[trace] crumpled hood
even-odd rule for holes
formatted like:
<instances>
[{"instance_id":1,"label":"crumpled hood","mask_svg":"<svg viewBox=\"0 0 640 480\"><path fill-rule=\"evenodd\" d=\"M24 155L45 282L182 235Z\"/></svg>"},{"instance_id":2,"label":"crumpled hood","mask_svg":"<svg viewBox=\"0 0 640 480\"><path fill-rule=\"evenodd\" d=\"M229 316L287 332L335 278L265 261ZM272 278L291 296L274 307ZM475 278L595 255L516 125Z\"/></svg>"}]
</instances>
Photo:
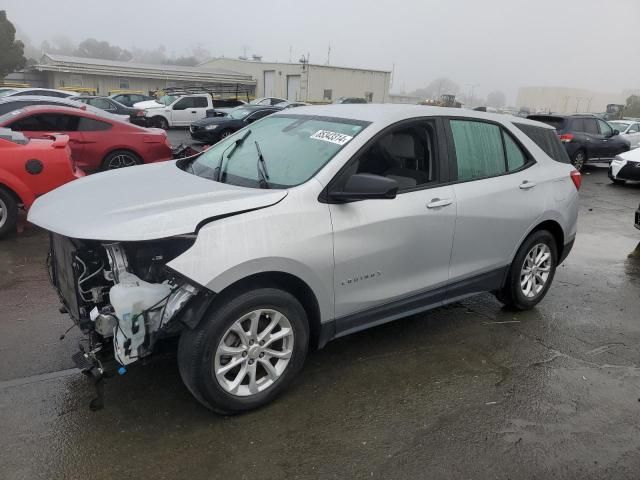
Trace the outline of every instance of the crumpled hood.
<instances>
[{"instance_id":1,"label":"crumpled hood","mask_svg":"<svg viewBox=\"0 0 640 480\"><path fill-rule=\"evenodd\" d=\"M29 211L28 221L50 231L73 238L111 241L136 241L156 239L195 232L200 223L210 218L269 206L279 202L288 194L286 190L253 189L220 183L193 175L178 168L175 161L171 161L126 168L97 174L73 181L37 199Z\"/></svg>"}]
</instances>

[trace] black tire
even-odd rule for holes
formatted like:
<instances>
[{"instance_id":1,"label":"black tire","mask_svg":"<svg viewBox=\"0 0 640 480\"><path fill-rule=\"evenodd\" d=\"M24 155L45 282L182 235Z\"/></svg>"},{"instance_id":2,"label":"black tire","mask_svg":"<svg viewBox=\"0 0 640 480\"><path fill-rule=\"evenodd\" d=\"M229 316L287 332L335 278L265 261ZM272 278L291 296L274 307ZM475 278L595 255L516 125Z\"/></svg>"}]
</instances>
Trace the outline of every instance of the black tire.
<instances>
[{"instance_id":1,"label":"black tire","mask_svg":"<svg viewBox=\"0 0 640 480\"><path fill-rule=\"evenodd\" d=\"M496 297L506 306L518 310L529 310L539 303L545 296L553 281L557 265L558 255L556 241L552 234L545 230L540 230L533 233L527 237L520 247L511 265L504 285L502 289L496 293ZM525 262L525 258L533 248L539 244L543 244L547 246L551 254L550 259L550 269L548 277L540 292L533 297L528 297L523 293L521 285L521 273Z\"/></svg>"},{"instance_id":2,"label":"black tire","mask_svg":"<svg viewBox=\"0 0 640 480\"><path fill-rule=\"evenodd\" d=\"M12 193L0 186L0 238L7 236L15 232L16 230L18 211L18 203Z\"/></svg>"},{"instance_id":3,"label":"black tire","mask_svg":"<svg viewBox=\"0 0 640 480\"><path fill-rule=\"evenodd\" d=\"M574 154L571 160L572 165L576 168L577 171L582 171L588 159L586 151L582 149L578 149Z\"/></svg>"},{"instance_id":4,"label":"black tire","mask_svg":"<svg viewBox=\"0 0 640 480\"><path fill-rule=\"evenodd\" d=\"M116 150L109 153L105 158L102 164L102 170L111 170L133 166L142 164L142 159L135 153L129 150Z\"/></svg>"},{"instance_id":5,"label":"black tire","mask_svg":"<svg viewBox=\"0 0 640 480\"><path fill-rule=\"evenodd\" d=\"M160 128L164 130L168 130L169 128L168 120L161 116L159 116L152 119L152 123L156 128Z\"/></svg>"},{"instance_id":6,"label":"black tire","mask_svg":"<svg viewBox=\"0 0 640 480\"><path fill-rule=\"evenodd\" d=\"M611 179L614 184L619 185L625 185L626 183L626 181L625 180L617 179Z\"/></svg>"},{"instance_id":7,"label":"black tire","mask_svg":"<svg viewBox=\"0 0 640 480\"><path fill-rule=\"evenodd\" d=\"M206 407L219 414L235 414L254 409L270 402L290 385L303 366L308 349L309 337L309 327L305 310L295 297L285 291L273 288L255 288L219 299L194 329L185 329L181 335L178 348L178 367L183 381L195 398ZM277 380L263 391L246 396L236 396L226 391L217 380L214 370L214 363L216 350L232 325L246 314L258 309L274 309L283 314L289 322L293 331L293 345L290 360Z\"/></svg>"},{"instance_id":8,"label":"black tire","mask_svg":"<svg viewBox=\"0 0 640 480\"><path fill-rule=\"evenodd\" d=\"M221 131L220 133L219 138L219 140L222 140L230 135L235 132L228 129Z\"/></svg>"}]
</instances>

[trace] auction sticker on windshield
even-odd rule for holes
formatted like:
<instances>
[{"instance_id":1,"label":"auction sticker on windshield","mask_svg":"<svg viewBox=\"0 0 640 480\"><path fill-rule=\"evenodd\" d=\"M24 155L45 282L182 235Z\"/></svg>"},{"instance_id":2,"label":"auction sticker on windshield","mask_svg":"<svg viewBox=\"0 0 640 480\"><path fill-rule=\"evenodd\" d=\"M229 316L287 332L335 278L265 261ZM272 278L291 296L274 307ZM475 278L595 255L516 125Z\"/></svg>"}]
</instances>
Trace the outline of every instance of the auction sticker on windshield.
<instances>
[{"instance_id":1,"label":"auction sticker on windshield","mask_svg":"<svg viewBox=\"0 0 640 480\"><path fill-rule=\"evenodd\" d=\"M336 132L325 130L319 130L310 137L310 138L329 142L340 145L344 145L350 141L354 137Z\"/></svg>"}]
</instances>

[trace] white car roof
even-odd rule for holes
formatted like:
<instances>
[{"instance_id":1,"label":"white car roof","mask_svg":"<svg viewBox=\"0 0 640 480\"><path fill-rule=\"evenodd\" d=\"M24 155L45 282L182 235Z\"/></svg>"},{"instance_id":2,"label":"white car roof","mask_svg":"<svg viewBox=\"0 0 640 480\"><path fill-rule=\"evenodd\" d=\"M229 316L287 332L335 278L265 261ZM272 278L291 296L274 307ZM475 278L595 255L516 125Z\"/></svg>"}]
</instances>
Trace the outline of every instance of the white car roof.
<instances>
[{"instance_id":1,"label":"white car roof","mask_svg":"<svg viewBox=\"0 0 640 480\"><path fill-rule=\"evenodd\" d=\"M543 128L552 129L554 128L543 123L523 118L503 114L482 112L467 109L401 104L331 104L327 105L317 105L296 107L295 112L285 110L274 115L307 115L322 116L364 121L374 123L389 124L406 119L418 117L439 116L474 118L494 121L500 123L513 123L526 124Z\"/></svg>"}]
</instances>

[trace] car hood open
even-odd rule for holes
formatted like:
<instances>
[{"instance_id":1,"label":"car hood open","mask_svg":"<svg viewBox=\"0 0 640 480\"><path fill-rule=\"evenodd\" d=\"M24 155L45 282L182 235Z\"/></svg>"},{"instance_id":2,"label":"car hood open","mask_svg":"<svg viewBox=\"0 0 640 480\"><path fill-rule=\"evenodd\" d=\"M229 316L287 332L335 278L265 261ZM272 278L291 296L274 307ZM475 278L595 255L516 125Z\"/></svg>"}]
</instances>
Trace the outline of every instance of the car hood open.
<instances>
[{"instance_id":1,"label":"car hood open","mask_svg":"<svg viewBox=\"0 0 640 480\"><path fill-rule=\"evenodd\" d=\"M139 241L156 239L195 232L201 223L214 218L266 207L279 202L288 194L286 190L255 189L220 183L193 175L178 168L175 161L165 162L126 168L89 176L69 183L37 199L29 211L28 221L45 229L72 238L109 241Z\"/></svg>"}]
</instances>

